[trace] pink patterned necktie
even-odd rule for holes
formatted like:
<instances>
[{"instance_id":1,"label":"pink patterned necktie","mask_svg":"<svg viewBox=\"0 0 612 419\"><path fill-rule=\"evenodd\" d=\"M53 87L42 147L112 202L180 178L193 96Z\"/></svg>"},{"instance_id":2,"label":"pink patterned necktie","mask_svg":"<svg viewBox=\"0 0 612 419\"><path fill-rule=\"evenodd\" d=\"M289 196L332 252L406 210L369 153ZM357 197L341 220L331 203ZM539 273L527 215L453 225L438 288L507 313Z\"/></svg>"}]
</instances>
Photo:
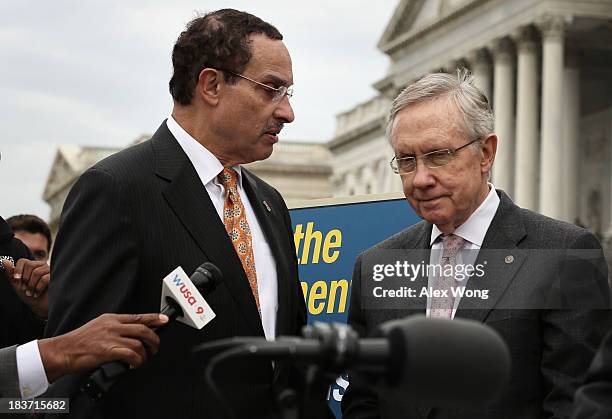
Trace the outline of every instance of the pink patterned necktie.
<instances>
[{"instance_id":1,"label":"pink patterned necktie","mask_svg":"<svg viewBox=\"0 0 612 419\"><path fill-rule=\"evenodd\" d=\"M219 180L225 188L226 193L223 216L224 224L235 250L240 260L248 280L258 311L260 311L260 303L258 293L256 268L254 258L251 232L247 221L245 209L239 194L237 184L237 174L235 170L231 168L224 168L219 175Z\"/></svg>"},{"instance_id":2,"label":"pink patterned necktie","mask_svg":"<svg viewBox=\"0 0 612 419\"><path fill-rule=\"evenodd\" d=\"M451 288L456 285L453 275L442 275L441 277L436 276L434 280L433 290L442 292L446 290L446 295L440 296L432 296L430 312L430 317L437 318L451 319L454 303L454 299ZM465 241L462 237L453 234L443 235L443 252L441 262L443 274L447 271L450 271L452 266L452 272L454 272L456 263L456 258L459 251L463 248Z\"/></svg>"}]
</instances>

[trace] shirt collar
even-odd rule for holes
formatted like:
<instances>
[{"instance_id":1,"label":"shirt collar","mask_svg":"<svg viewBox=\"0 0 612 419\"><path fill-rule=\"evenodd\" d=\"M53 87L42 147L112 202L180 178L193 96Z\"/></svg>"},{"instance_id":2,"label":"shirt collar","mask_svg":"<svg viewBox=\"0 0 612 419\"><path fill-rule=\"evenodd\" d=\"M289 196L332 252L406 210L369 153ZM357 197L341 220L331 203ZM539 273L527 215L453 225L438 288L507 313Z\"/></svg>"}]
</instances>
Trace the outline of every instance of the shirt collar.
<instances>
[{"instance_id":1,"label":"shirt collar","mask_svg":"<svg viewBox=\"0 0 612 419\"><path fill-rule=\"evenodd\" d=\"M481 247L488 229L499 206L500 201L493 184L488 183L490 190L486 198L464 223L458 227L453 233L474 244ZM430 245L431 245L443 234L437 226L433 224Z\"/></svg>"},{"instance_id":2,"label":"shirt collar","mask_svg":"<svg viewBox=\"0 0 612 419\"><path fill-rule=\"evenodd\" d=\"M180 126L171 114L167 119L166 124L171 133L176 139L192 163L202 182L205 185L210 182L220 185L217 179L217 177L224 168L219 159L204 146L195 139ZM237 165L232 167L237 173L239 186L241 186L241 167Z\"/></svg>"}]
</instances>

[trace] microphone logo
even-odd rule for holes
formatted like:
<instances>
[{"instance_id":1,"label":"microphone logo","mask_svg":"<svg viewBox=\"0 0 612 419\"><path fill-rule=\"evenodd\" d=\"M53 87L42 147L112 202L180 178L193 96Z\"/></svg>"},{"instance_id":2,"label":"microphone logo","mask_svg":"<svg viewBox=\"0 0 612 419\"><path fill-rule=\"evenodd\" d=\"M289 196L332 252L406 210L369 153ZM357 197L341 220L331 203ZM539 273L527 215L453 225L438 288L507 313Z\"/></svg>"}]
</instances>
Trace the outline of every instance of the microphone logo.
<instances>
[{"instance_id":1,"label":"microphone logo","mask_svg":"<svg viewBox=\"0 0 612 419\"><path fill-rule=\"evenodd\" d=\"M179 316L176 320L189 326L200 329L210 322L216 315L205 299L181 267L177 267L176 269L166 276L163 280L161 302L162 309L168 305L167 298L169 297L176 301L183 311L183 316Z\"/></svg>"}]
</instances>

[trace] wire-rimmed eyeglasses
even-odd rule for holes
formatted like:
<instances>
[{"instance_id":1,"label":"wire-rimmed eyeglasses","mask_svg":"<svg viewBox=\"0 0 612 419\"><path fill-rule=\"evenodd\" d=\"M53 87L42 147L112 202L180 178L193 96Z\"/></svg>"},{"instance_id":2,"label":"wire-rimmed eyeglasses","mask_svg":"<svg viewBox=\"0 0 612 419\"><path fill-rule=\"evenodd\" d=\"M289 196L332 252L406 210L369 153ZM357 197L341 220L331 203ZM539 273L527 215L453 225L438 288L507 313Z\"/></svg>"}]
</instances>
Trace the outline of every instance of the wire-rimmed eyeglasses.
<instances>
[{"instance_id":1,"label":"wire-rimmed eyeglasses","mask_svg":"<svg viewBox=\"0 0 612 419\"><path fill-rule=\"evenodd\" d=\"M433 169L447 165L455 156L458 151L480 140L479 138L454 149L445 149L437 150L423 154L419 156L411 156L399 158L395 156L390 162L390 166L395 173L401 175L410 174L416 171L417 165L417 158L423 159L423 161L428 168Z\"/></svg>"},{"instance_id":2,"label":"wire-rimmed eyeglasses","mask_svg":"<svg viewBox=\"0 0 612 419\"><path fill-rule=\"evenodd\" d=\"M294 90L293 87L281 86L277 88L268 85L257 81L250 78L246 76L227 70L223 69L222 71L224 71L237 77L247 80L260 86L272 92L272 102L279 102L285 95L289 98L292 98Z\"/></svg>"}]
</instances>

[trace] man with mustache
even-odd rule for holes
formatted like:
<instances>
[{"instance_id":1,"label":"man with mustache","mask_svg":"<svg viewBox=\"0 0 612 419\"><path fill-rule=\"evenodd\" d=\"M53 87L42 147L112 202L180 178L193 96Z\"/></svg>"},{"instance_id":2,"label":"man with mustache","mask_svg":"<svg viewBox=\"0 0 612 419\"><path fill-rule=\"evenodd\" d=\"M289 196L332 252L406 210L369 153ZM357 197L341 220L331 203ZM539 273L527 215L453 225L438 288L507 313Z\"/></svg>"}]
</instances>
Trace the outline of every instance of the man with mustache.
<instances>
[{"instance_id":1,"label":"man with mustache","mask_svg":"<svg viewBox=\"0 0 612 419\"><path fill-rule=\"evenodd\" d=\"M94 411L70 411L74 417L213 418L228 416L204 380L205 359L192 359L190 351L196 344L237 336L260 336L272 340L279 335L297 335L306 322L306 310L299 282L290 217L280 193L240 165L270 157L283 125L295 120L290 101L293 83L292 62L279 30L255 16L228 8L203 15L189 22L175 44L172 55L174 71L168 87L175 103L171 113L149 140L111 156L86 171L71 190L63 210L53 258L48 333L58 336L105 312L133 313L159 310L162 278L180 265L189 275L206 260L220 268L224 278L214 290L204 296L217 316L200 331L181 324L172 324L162 333L159 353L142 369L129 372ZM283 363L234 361L221 365L215 377L218 388L237 417L270 417L275 391L292 383L294 371ZM67 389L77 387L78 376L64 381Z\"/></svg>"},{"instance_id":2,"label":"man with mustache","mask_svg":"<svg viewBox=\"0 0 612 419\"><path fill-rule=\"evenodd\" d=\"M363 334L368 334L384 321L416 314L449 320L460 317L483 322L497 331L508 345L512 363L510 382L502 396L485 406L443 406L446 394L439 394L440 406L422 404L407 393L386 391L373 381L350 373L350 384L341 402L345 419L368 418L471 418L567 418L571 413L573 395L602 338L610 326L610 291L607 280L607 268L599 242L590 232L570 224L555 220L516 206L505 192L498 190L488 181L498 145L505 146L494 132L493 116L487 98L474 86L473 79L465 70L455 75L439 73L428 75L405 88L393 102L388 129L389 139L395 155L390 166L401 178L405 195L410 205L423 220L361 254L355 264L348 322ZM397 274L373 283L372 263L390 263L398 259L414 264L425 263L434 268L408 283ZM379 287L405 285L430 291L426 294L416 293L414 298L373 298L373 285ZM432 380L445 380L444 371L431 371ZM458 276L470 266L476 267L467 278ZM487 299L479 298L477 291L486 291ZM451 360L455 348L446 348Z\"/></svg>"}]
</instances>

